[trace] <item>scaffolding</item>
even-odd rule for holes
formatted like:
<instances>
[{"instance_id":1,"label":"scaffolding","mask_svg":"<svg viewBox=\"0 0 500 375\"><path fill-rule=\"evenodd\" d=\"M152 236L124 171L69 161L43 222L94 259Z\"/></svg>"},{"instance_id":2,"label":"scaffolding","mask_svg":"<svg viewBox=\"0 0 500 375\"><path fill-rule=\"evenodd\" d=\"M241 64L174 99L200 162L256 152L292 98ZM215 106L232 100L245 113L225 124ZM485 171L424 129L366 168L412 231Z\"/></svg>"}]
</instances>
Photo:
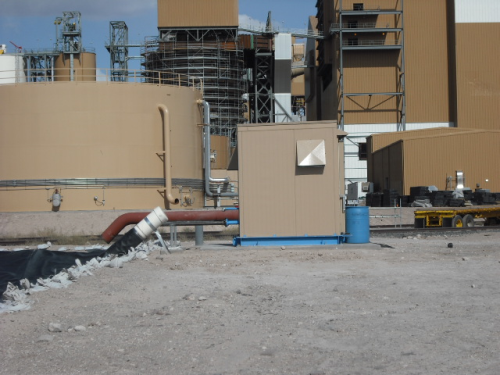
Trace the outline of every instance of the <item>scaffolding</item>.
<instances>
[{"instance_id":1,"label":"scaffolding","mask_svg":"<svg viewBox=\"0 0 500 375\"><path fill-rule=\"evenodd\" d=\"M398 114L398 131L406 130L405 70L404 25L404 0L400 1L395 9L382 9L378 7L374 9L366 9L363 3L355 3L352 10L343 9L343 0L338 0L338 23L330 24L330 35L337 35L339 56L339 97L341 109L340 114L339 128L344 130L345 106L345 99L362 96L382 96L388 98L396 97L396 110ZM344 92L344 54L350 51L375 51L400 51L400 56L398 64L398 81L394 91L390 92ZM376 18L382 15L395 15L394 25L377 26ZM366 20L376 20L370 23Z\"/></svg>"},{"instance_id":2,"label":"scaffolding","mask_svg":"<svg viewBox=\"0 0 500 375\"><path fill-rule=\"evenodd\" d=\"M236 125L245 122L244 113L244 95L246 91L243 75L243 52L238 43L237 29L165 29L160 31L160 37L147 39L141 52L144 59L144 68L151 73L144 72L146 82L153 83L160 81L167 83L171 80L175 81L179 74L202 80L204 98L210 104L211 110L210 116L212 135L228 136L233 146L236 142Z\"/></svg>"}]
</instances>

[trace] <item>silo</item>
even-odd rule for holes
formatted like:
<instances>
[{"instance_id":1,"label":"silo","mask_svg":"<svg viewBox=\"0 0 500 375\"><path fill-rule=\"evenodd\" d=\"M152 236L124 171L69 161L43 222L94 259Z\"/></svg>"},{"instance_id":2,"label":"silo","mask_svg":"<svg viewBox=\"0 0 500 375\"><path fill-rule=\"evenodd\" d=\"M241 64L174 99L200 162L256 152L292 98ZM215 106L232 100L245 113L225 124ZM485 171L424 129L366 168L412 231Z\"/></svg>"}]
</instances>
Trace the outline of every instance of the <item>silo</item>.
<instances>
[{"instance_id":1,"label":"silo","mask_svg":"<svg viewBox=\"0 0 500 375\"><path fill-rule=\"evenodd\" d=\"M96 81L96 53L82 52L84 53L78 53L72 54L66 53L62 53L55 59L55 81Z\"/></svg>"},{"instance_id":2,"label":"silo","mask_svg":"<svg viewBox=\"0 0 500 375\"><path fill-rule=\"evenodd\" d=\"M26 82L26 77L24 71L24 62L22 54L8 54L2 53L0 56L0 84L6 84L19 83ZM5 49L2 50L5 51Z\"/></svg>"}]
</instances>

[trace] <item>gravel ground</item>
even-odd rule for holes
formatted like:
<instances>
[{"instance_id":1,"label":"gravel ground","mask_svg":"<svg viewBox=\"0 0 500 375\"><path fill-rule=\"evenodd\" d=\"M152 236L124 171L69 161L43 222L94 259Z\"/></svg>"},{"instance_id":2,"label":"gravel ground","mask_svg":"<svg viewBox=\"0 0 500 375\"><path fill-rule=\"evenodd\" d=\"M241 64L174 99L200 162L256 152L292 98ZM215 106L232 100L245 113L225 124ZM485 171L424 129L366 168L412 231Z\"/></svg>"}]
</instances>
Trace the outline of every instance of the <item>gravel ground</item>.
<instances>
[{"instance_id":1,"label":"gravel ground","mask_svg":"<svg viewBox=\"0 0 500 375\"><path fill-rule=\"evenodd\" d=\"M500 283L500 231L491 231L448 237L443 236L412 238L371 238L372 244L288 248L234 248L226 244L208 243L200 249L189 243L183 243L184 251L165 255L155 250L144 260L134 260L119 268L100 268L63 289L51 289L31 294L32 303L30 310L0 314L2 344L0 348L0 374L9 374L269 374L498 374L500 370Z\"/></svg>"}]
</instances>

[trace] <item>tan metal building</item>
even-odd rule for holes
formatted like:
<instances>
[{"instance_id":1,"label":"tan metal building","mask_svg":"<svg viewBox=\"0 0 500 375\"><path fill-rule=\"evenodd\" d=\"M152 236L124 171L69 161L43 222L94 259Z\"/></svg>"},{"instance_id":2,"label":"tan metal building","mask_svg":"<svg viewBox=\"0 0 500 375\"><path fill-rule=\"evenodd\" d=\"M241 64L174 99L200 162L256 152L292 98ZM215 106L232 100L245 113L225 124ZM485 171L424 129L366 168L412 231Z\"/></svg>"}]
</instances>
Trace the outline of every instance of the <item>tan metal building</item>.
<instances>
[{"instance_id":1,"label":"tan metal building","mask_svg":"<svg viewBox=\"0 0 500 375\"><path fill-rule=\"evenodd\" d=\"M326 235L340 234L345 231L345 220L343 208L343 182L344 178L343 157L343 139L346 133L337 129L337 124L333 121L319 122L267 124L251 124L238 126L238 139L239 179L240 237Z\"/></svg>"},{"instance_id":2,"label":"tan metal building","mask_svg":"<svg viewBox=\"0 0 500 375\"><path fill-rule=\"evenodd\" d=\"M346 180L353 181L367 181L365 154L363 149L366 137L372 134L439 127L451 127L485 129L500 129L500 70L498 66L500 51L497 47L500 34L500 3L496 0L318 0L317 28L326 38L318 41L317 49L310 43L306 54L314 54L318 66L305 78L318 76L318 80L308 79L306 93L309 119L337 120L341 129L349 133L346 143Z\"/></svg>"},{"instance_id":3,"label":"tan metal building","mask_svg":"<svg viewBox=\"0 0 500 375\"><path fill-rule=\"evenodd\" d=\"M129 209L147 209L159 206L172 209L204 207L202 156L202 109L196 101L202 98L201 92L193 88L139 83L89 82L71 82L25 83L0 86L0 100L3 109L0 124L0 211L100 210ZM51 200L56 189L64 197L60 207L53 208ZM179 200L178 204L168 203L169 190L172 197Z\"/></svg>"},{"instance_id":4,"label":"tan metal building","mask_svg":"<svg viewBox=\"0 0 500 375\"><path fill-rule=\"evenodd\" d=\"M440 190L446 190L455 187L448 182L455 180L457 171L463 171L465 178L465 186L474 190L478 184L482 189L489 189L494 192L500 191L500 176L497 162L500 158L500 130L477 130L476 129L452 132L416 132L411 136L404 137L376 151L372 156L375 167L372 174L374 183L379 189L395 189L402 195L409 195L411 186L435 186Z\"/></svg>"},{"instance_id":5,"label":"tan metal building","mask_svg":"<svg viewBox=\"0 0 500 375\"><path fill-rule=\"evenodd\" d=\"M232 0L162 0L158 0L157 4L158 10L158 28L172 28L179 27L183 28L196 27L238 27L238 1Z\"/></svg>"},{"instance_id":6,"label":"tan metal building","mask_svg":"<svg viewBox=\"0 0 500 375\"><path fill-rule=\"evenodd\" d=\"M436 136L466 132L473 130L474 129L456 128L449 128L441 127L439 128L434 128L419 130L413 130L401 132L397 132L376 134L367 137L367 169L368 181L373 182L374 180L374 174L378 170L378 165L375 161L373 155L379 150L401 140L409 139L419 137ZM382 189L387 188L382 185Z\"/></svg>"}]
</instances>

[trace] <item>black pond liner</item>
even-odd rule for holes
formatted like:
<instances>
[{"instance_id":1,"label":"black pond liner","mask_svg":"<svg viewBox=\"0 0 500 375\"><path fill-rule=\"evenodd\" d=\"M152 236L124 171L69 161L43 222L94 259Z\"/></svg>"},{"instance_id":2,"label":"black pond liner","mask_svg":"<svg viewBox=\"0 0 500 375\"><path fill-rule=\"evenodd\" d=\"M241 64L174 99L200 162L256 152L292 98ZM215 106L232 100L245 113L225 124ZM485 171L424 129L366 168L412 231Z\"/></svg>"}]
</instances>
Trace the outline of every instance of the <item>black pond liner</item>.
<instances>
[{"instance_id":1,"label":"black pond liner","mask_svg":"<svg viewBox=\"0 0 500 375\"><path fill-rule=\"evenodd\" d=\"M33 285L40 278L44 279L55 275L62 271L76 265L77 258L84 264L93 258L107 256L107 250L96 249L83 252L65 252L53 251L42 249L36 249L34 250L8 251L0 251L0 300L3 300L3 294L7 287L8 282L18 286L21 279L28 279Z\"/></svg>"}]
</instances>

